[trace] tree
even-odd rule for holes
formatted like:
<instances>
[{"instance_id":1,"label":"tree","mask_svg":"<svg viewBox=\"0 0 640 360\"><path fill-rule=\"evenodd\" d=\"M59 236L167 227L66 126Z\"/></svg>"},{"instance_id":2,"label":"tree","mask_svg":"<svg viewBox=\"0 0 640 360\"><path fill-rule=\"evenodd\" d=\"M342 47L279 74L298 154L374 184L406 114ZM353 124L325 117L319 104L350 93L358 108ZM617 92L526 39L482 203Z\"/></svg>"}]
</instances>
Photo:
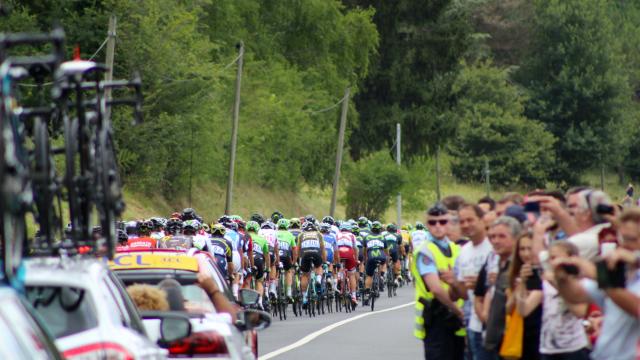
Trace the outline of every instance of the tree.
<instances>
[{"instance_id":1,"label":"tree","mask_svg":"<svg viewBox=\"0 0 640 360\"><path fill-rule=\"evenodd\" d=\"M555 144L556 161L552 168L555 181L577 182L580 174L585 170L598 165L619 163L621 154L617 145L621 127L627 117L632 95L625 72L621 64L620 45L605 0L584 1L579 0L537 0L535 6L533 37L528 59L517 74L518 81L529 90L529 99L526 104L526 117L540 120L558 140Z\"/></svg>"},{"instance_id":2,"label":"tree","mask_svg":"<svg viewBox=\"0 0 640 360\"><path fill-rule=\"evenodd\" d=\"M346 194L345 198L347 206L346 211L347 217L356 218L360 216L365 216L371 219L380 219L390 204L391 200L403 185L405 181L404 170L400 169L391 158L388 152L383 150L374 153L352 164L346 173Z\"/></svg>"},{"instance_id":3,"label":"tree","mask_svg":"<svg viewBox=\"0 0 640 360\"><path fill-rule=\"evenodd\" d=\"M477 181L482 178L486 160L489 162L492 182L504 186L525 185L533 187L544 187L549 177L549 171L554 157L553 150L554 138L550 133L546 132L543 125L535 121L527 119L523 116L524 100L514 85L509 84L507 72L492 66L490 62L485 62L470 66L465 65L453 86L454 92L460 100L452 112L461 119L458 135L451 145L450 150L453 156L452 171L457 178L467 181Z\"/></svg>"},{"instance_id":4,"label":"tree","mask_svg":"<svg viewBox=\"0 0 640 360\"><path fill-rule=\"evenodd\" d=\"M374 19L380 33L380 49L362 90L354 99L360 115L360 121L354 128L350 141L352 156L356 159L371 151L376 151L391 144L396 122L402 123L403 153L407 158L430 152L443 146L454 134L456 127L456 119L449 116L449 110L456 100L449 91L459 68L459 61L469 48L472 41L472 29L470 19L470 5L466 2L447 0L429 0L421 1L401 0L391 1L351 0L346 2L353 6L375 6L376 12Z\"/></svg>"}]
</instances>

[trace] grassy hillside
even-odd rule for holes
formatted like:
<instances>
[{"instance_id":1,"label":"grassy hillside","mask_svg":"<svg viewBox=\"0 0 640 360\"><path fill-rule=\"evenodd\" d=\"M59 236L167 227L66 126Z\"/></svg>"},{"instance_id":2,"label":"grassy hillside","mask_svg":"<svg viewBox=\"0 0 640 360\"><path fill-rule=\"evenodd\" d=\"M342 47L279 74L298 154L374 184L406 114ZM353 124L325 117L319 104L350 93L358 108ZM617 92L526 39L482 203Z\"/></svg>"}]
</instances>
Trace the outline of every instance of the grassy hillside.
<instances>
[{"instance_id":1,"label":"grassy hillside","mask_svg":"<svg viewBox=\"0 0 640 360\"><path fill-rule=\"evenodd\" d=\"M317 218L328 214L330 205L331 189L304 188L297 193L289 191L266 189L250 185L237 185L234 190L235 195L233 202L232 213L247 217L252 213L257 211L268 216L275 210L279 210L289 217L297 215L314 214ZM125 197L127 206L123 219L134 219L147 218L153 216L168 216L174 211L178 211L190 205L208 221L218 217L224 212L225 198L225 188L217 184L196 185L192 192L192 202L184 195L170 202L158 195L148 196L125 188ZM473 184L457 182L452 176L446 174L442 180L441 189L442 196L453 195L460 195L470 201L476 201L487 193L484 184L477 183ZM625 186L617 183L617 177L613 174L608 174L605 178L605 189L615 202L620 202L624 194ZM402 215L403 222L424 221L424 209L409 211L405 209ZM591 173L583 178L585 184L598 188L600 184L600 178L598 173ZM396 216L395 196L383 220L395 222ZM498 199L504 192L511 190L522 192L526 189L512 189L492 188L491 195L494 199ZM424 202L425 209L436 200L435 190L428 192ZM345 209L344 204L338 204L335 215L339 218L344 217Z\"/></svg>"}]
</instances>

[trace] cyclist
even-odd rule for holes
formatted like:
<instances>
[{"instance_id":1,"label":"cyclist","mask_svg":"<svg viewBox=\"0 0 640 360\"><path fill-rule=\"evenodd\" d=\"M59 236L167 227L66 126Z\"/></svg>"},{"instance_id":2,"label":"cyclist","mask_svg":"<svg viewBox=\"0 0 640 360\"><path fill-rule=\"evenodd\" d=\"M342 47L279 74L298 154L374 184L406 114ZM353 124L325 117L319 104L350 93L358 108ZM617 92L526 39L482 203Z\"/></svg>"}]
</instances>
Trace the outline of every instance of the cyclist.
<instances>
[{"instance_id":1,"label":"cyclist","mask_svg":"<svg viewBox=\"0 0 640 360\"><path fill-rule=\"evenodd\" d=\"M314 222L308 221L303 224L303 232L298 236L297 243L298 252L300 255L300 268L302 273L301 280L301 289L303 293L303 307L307 308L308 302L307 290L311 268L313 267L316 274L316 284L312 284L319 290L322 276L322 265L326 260L326 255L323 238L322 234L318 232Z\"/></svg>"},{"instance_id":2,"label":"cyclist","mask_svg":"<svg viewBox=\"0 0 640 360\"><path fill-rule=\"evenodd\" d=\"M325 223L330 225L330 230L333 234L334 236L338 234L339 230L338 225L334 218L331 216L326 216L322 219L322 223Z\"/></svg>"},{"instance_id":3,"label":"cyclist","mask_svg":"<svg viewBox=\"0 0 640 360\"><path fill-rule=\"evenodd\" d=\"M183 222L177 218L172 218L167 222L166 229L166 236L159 242L158 246L159 248L182 249L190 249L192 246L192 236L186 236L182 234L184 226ZM193 234L196 231L194 226L193 223L191 226Z\"/></svg>"},{"instance_id":4,"label":"cyclist","mask_svg":"<svg viewBox=\"0 0 640 360\"><path fill-rule=\"evenodd\" d=\"M393 271L394 276L395 280L395 286L398 286L401 279L400 270L400 257L404 255L404 248L402 245L402 236L398 234L398 230L396 224L391 223L386 226L386 231L384 234L384 239L386 246L390 259L390 264L392 265L392 269L389 271Z\"/></svg>"},{"instance_id":5,"label":"cyclist","mask_svg":"<svg viewBox=\"0 0 640 360\"><path fill-rule=\"evenodd\" d=\"M291 218L290 221L289 230L296 239L301 232L301 222L299 218Z\"/></svg>"},{"instance_id":6,"label":"cyclist","mask_svg":"<svg viewBox=\"0 0 640 360\"><path fill-rule=\"evenodd\" d=\"M138 227L138 223L135 221L130 221L125 224L125 230L127 234L129 239L138 237L137 229Z\"/></svg>"},{"instance_id":7,"label":"cyclist","mask_svg":"<svg viewBox=\"0 0 640 360\"><path fill-rule=\"evenodd\" d=\"M411 233L412 248L415 249L419 248L422 243L423 242L429 240L429 235L425 229L425 225L420 222L416 222L415 229L415 231Z\"/></svg>"},{"instance_id":8,"label":"cyclist","mask_svg":"<svg viewBox=\"0 0 640 360\"><path fill-rule=\"evenodd\" d=\"M128 241L129 239L127 233L123 230L117 230L118 246L116 246L116 252L120 251L124 251L129 249L128 245Z\"/></svg>"},{"instance_id":9,"label":"cyclist","mask_svg":"<svg viewBox=\"0 0 640 360\"><path fill-rule=\"evenodd\" d=\"M270 268L269 246L265 238L259 235L259 224L254 221L249 221L246 226L247 230L247 235L250 237L252 246L251 255L249 259L251 266L251 273L255 281L255 289L259 294L259 299L258 303L262 308L262 299L264 292L263 280L264 281L265 270Z\"/></svg>"},{"instance_id":10,"label":"cyclist","mask_svg":"<svg viewBox=\"0 0 640 360\"><path fill-rule=\"evenodd\" d=\"M242 281L242 273L243 247L241 235L238 231L237 223L233 221L231 217L224 215L226 216L221 217L218 222L222 224L226 229L225 237L229 240L232 246L232 254L234 267L233 270L233 279L232 290L235 297L238 298L238 293L241 281Z\"/></svg>"},{"instance_id":11,"label":"cyclist","mask_svg":"<svg viewBox=\"0 0 640 360\"><path fill-rule=\"evenodd\" d=\"M151 238L150 235L153 225L150 221L144 221L144 220L137 223L137 233L138 237L129 238L128 242L128 246L130 249L141 248L155 248L157 244L156 239Z\"/></svg>"},{"instance_id":12,"label":"cyclist","mask_svg":"<svg viewBox=\"0 0 640 360\"><path fill-rule=\"evenodd\" d=\"M352 227L351 229L352 233L356 239L356 243L358 251L358 271L361 277L363 275L364 271L364 240L360 234L360 230L357 224L358 223L352 223Z\"/></svg>"},{"instance_id":13,"label":"cyclist","mask_svg":"<svg viewBox=\"0 0 640 360\"><path fill-rule=\"evenodd\" d=\"M292 288L293 274L291 270L297 258L296 247L296 238L292 233L288 231L289 225L289 220L282 218L277 222L277 236L279 251L279 258L285 272L285 283L286 295L290 303L293 303L292 292Z\"/></svg>"},{"instance_id":14,"label":"cyclist","mask_svg":"<svg viewBox=\"0 0 640 360\"><path fill-rule=\"evenodd\" d=\"M192 220L196 220L198 219L194 209L192 208L185 208L182 212L181 216L181 220L184 221Z\"/></svg>"},{"instance_id":15,"label":"cyclist","mask_svg":"<svg viewBox=\"0 0 640 360\"><path fill-rule=\"evenodd\" d=\"M277 210L273 212L271 216L271 221L275 224L277 224L279 220L284 218L284 216L282 213Z\"/></svg>"},{"instance_id":16,"label":"cyclist","mask_svg":"<svg viewBox=\"0 0 640 360\"><path fill-rule=\"evenodd\" d=\"M369 303L369 297L375 270L379 262L381 270L380 272L381 278L384 278L386 267L386 261L388 253L383 235L382 234L382 224L378 221L373 221L371 228L371 233L364 238L364 254L365 272L366 276L365 281L364 301L363 303L366 307Z\"/></svg>"},{"instance_id":17,"label":"cyclist","mask_svg":"<svg viewBox=\"0 0 640 360\"><path fill-rule=\"evenodd\" d=\"M352 302L357 305L356 290L357 285L356 272L356 268L358 264L358 257L359 257L357 244L355 235L351 232L353 228L349 222L343 222L340 226L340 231L336 239L336 243L338 247L340 260L343 262L349 277L349 288Z\"/></svg>"},{"instance_id":18,"label":"cyclist","mask_svg":"<svg viewBox=\"0 0 640 360\"><path fill-rule=\"evenodd\" d=\"M233 272L234 268L232 250L232 245L229 239L225 238L226 228L221 224L214 224L211 228L211 238L206 238L202 236L194 238L194 242L200 250L209 251L214 257L219 268L223 275L233 281ZM201 239L206 239L202 248L201 249L202 243Z\"/></svg>"},{"instance_id":19,"label":"cyclist","mask_svg":"<svg viewBox=\"0 0 640 360\"><path fill-rule=\"evenodd\" d=\"M270 261L271 267L266 271L269 275L268 282L268 286L269 296L275 298L276 294L276 276L277 278L276 270L276 266L280 264L279 254L279 250L278 246L277 235L274 224L269 221L265 221L261 226L259 234L264 237L269 245L269 251Z\"/></svg>"},{"instance_id":20,"label":"cyclist","mask_svg":"<svg viewBox=\"0 0 640 360\"><path fill-rule=\"evenodd\" d=\"M370 234L371 234L371 230L369 224L369 220L365 217L363 216L358 219L358 226L360 230L360 235L363 239Z\"/></svg>"},{"instance_id":21,"label":"cyclist","mask_svg":"<svg viewBox=\"0 0 640 360\"><path fill-rule=\"evenodd\" d=\"M411 281L411 272L408 270L411 269L412 256L411 255L413 251L412 246L411 234L412 228L411 224L406 224L402 226L401 234L402 238L402 243L404 246L404 253L403 264L402 262L404 268L403 273L407 279L405 280Z\"/></svg>"},{"instance_id":22,"label":"cyclist","mask_svg":"<svg viewBox=\"0 0 640 360\"><path fill-rule=\"evenodd\" d=\"M251 215L250 220L250 221L254 221L256 222L261 226L265 221L264 217L260 214L259 213L255 213Z\"/></svg>"},{"instance_id":23,"label":"cyclist","mask_svg":"<svg viewBox=\"0 0 640 360\"><path fill-rule=\"evenodd\" d=\"M150 219L150 220L153 226L150 236L158 241L162 240L165 236L165 230L166 220L162 218L156 217L154 217Z\"/></svg>"},{"instance_id":24,"label":"cyclist","mask_svg":"<svg viewBox=\"0 0 640 360\"><path fill-rule=\"evenodd\" d=\"M339 254L337 254L336 236L331 230L331 224L323 222L320 226L320 231L323 236L324 243L328 266L328 276L327 283L331 284L335 290L336 285L334 274L334 264L339 264ZM331 218L332 222L334 220Z\"/></svg>"}]
</instances>

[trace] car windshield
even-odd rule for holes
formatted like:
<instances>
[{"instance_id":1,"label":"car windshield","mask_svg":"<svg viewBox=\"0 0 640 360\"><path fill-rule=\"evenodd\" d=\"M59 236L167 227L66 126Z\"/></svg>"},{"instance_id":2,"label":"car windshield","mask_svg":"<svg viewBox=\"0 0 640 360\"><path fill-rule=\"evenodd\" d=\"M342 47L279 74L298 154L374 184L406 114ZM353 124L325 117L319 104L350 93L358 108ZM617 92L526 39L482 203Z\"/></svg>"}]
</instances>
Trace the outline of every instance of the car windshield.
<instances>
[{"instance_id":1,"label":"car windshield","mask_svg":"<svg viewBox=\"0 0 640 360\"><path fill-rule=\"evenodd\" d=\"M84 289L71 287L47 286L29 286L26 290L28 300L41 317L51 332L57 339L75 334L97 327L98 323L94 307L89 297L86 293Z\"/></svg>"}]
</instances>

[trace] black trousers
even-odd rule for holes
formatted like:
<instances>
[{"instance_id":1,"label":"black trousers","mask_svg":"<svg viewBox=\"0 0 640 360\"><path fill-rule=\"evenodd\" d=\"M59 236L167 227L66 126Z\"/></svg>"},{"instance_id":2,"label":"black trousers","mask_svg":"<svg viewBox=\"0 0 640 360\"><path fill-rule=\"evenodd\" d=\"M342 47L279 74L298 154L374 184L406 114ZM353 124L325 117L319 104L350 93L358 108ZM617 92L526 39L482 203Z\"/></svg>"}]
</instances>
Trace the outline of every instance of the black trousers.
<instances>
[{"instance_id":1,"label":"black trousers","mask_svg":"<svg viewBox=\"0 0 640 360\"><path fill-rule=\"evenodd\" d=\"M423 341L426 360L464 360L465 342L464 337L456 336L454 331L443 326L436 321L428 327L426 336Z\"/></svg>"}]
</instances>

